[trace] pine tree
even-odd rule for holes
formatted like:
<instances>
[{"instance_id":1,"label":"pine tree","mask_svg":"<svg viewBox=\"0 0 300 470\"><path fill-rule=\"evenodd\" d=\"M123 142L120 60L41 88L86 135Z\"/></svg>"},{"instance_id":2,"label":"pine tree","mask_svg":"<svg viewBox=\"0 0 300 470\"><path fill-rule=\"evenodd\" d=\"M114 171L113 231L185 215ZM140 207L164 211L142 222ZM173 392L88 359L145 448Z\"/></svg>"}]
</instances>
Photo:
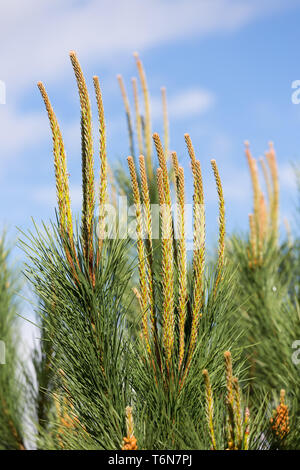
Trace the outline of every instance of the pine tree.
<instances>
[{"instance_id":1,"label":"pine tree","mask_svg":"<svg viewBox=\"0 0 300 470\"><path fill-rule=\"evenodd\" d=\"M246 150L253 186L253 213L249 219L249 236L225 238L225 203L221 179L216 161L211 161L219 204L218 249L214 263L207 263L205 232L205 198L200 164L188 134L184 135L193 178L193 257L188 256L185 237L186 229L184 213L186 197L184 171L174 151L170 154L165 89L162 93L164 116L164 142L151 130L150 101L145 73L139 57L135 54L144 103L144 118L140 112L137 81L133 80L138 156L135 152L134 133L130 108L123 80L119 77L130 137L129 173L122 170L113 177L107 160L104 111L99 80L93 77L99 124L99 143L100 181L98 194L95 188L94 162L95 158L90 98L87 85L76 54L71 51L70 56L78 89L81 112L82 208L80 220L73 221L66 156L62 134L44 85L38 84L48 114L52 136L57 199L57 219L48 227L36 228L23 237L22 245L28 257L25 271L38 299L40 341L34 354L35 377L31 378L31 401L37 449L231 449L299 448L299 374L291 359L293 341L299 337L298 286L294 276L296 252L286 244L281 245L278 234L279 189L275 153L272 144L262 165L269 199L262 194L256 164L247 145ZM106 216L106 203L120 193L127 194L135 209L135 240L113 238ZM20 398L26 399L21 386L16 397L12 385L10 406L2 410L0 440L5 448L22 448L24 444ZM157 202L160 210L159 239L154 242L151 204ZM9 333L2 334L14 355L13 370L17 372L11 320ZM176 214L172 214L172 183L177 204ZM7 388L12 378L5 375L2 382ZM157 166L152 153L153 141L157 157Z\"/></svg>"}]
</instances>

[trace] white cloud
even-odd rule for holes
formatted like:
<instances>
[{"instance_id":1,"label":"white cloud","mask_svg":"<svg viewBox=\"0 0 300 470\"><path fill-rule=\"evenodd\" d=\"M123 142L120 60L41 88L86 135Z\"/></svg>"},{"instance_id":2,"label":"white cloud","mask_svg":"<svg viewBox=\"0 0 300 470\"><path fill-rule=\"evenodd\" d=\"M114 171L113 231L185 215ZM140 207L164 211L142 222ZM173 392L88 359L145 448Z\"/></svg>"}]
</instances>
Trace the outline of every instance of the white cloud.
<instances>
[{"instance_id":1,"label":"white cloud","mask_svg":"<svg viewBox=\"0 0 300 470\"><path fill-rule=\"evenodd\" d=\"M221 165L217 162L219 167L226 204L230 204L235 203L239 205L251 204L252 193L251 188L250 176L246 168L238 168L233 165ZM214 180L212 174L209 177L208 183L205 188L205 198L208 203L216 202L218 198Z\"/></svg>"},{"instance_id":2,"label":"white cloud","mask_svg":"<svg viewBox=\"0 0 300 470\"><path fill-rule=\"evenodd\" d=\"M66 59L66 53L71 49L77 50L81 60L98 59L100 64L104 61L112 63L125 52L129 53L136 49L141 50L179 39L216 33L234 31L257 17L294 4L295 2L286 0L284 3L278 0L254 0L250 2L245 0L198 0L172 1L154 0L150 2L145 0L91 0L83 2L72 0L53 0L49 1L31 0L24 2L12 0L1 4L0 15L1 72L5 81L14 89L14 93L20 92L29 85L41 79L48 81L59 79L70 65Z\"/></svg>"},{"instance_id":3,"label":"white cloud","mask_svg":"<svg viewBox=\"0 0 300 470\"><path fill-rule=\"evenodd\" d=\"M168 113L172 120L191 117L202 114L209 110L214 104L216 99L214 94L210 91L199 88L190 88L192 89L187 89L182 92L172 96L173 95L167 97L168 109ZM161 99L157 98L153 98L151 101L151 112L153 119L162 118L162 108Z\"/></svg>"},{"instance_id":4,"label":"white cloud","mask_svg":"<svg viewBox=\"0 0 300 470\"><path fill-rule=\"evenodd\" d=\"M291 164L279 164L278 166L279 180L281 189L284 189L284 191L292 191L294 192L297 186L296 181L295 172Z\"/></svg>"},{"instance_id":5,"label":"white cloud","mask_svg":"<svg viewBox=\"0 0 300 470\"><path fill-rule=\"evenodd\" d=\"M32 192L32 196L33 200L41 204L46 205L52 207L56 207L57 203L56 202L56 192L54 184L50 186L46 185L38 187L33 188ZM71 200L72 208L77 209L81 207L82 201L82 190L81 185L71 184L70 187L70 196Z\"/></svg>"},{"instance_id":6,"label":"white cloud","mask_svg":"<svg viewBox=\"0 0 300 470\"><path fill-rule=\"evenodd\" d=\"M177 95L177 96L170 100L169 107L169 111L171 116L175 118L182 118L196 115L201 114L205 112L212 107L215 101L215 95L209 91L198 89L191 89L183 92Z\"/></svg>"},{"instance_id":7,"label":"white cloud","mask_svg":"<svg viewBox=\"0 0 300 470\"><path fill-rule=\"evenodd\" d=\"M49 130L49 126L47 124L47 118L44 112L29 112L25 114L17 111L14 107L6 105L0 106L0 131L1 153L1 157L5 157L12 152L16 152L26 146L43 138Z\"/></svg>"}]
</instances>

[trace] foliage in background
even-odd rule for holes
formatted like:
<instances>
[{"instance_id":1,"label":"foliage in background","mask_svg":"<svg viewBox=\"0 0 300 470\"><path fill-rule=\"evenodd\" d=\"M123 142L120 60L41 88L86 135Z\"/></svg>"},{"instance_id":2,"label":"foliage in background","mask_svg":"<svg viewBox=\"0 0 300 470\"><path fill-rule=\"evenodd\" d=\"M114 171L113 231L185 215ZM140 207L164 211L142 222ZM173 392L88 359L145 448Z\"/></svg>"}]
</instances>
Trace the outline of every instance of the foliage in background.
<instances>
[{"instance_id":1,"label":"foliage in background","mask_svg":"<svg viewBox=\"0 0 300 470\"><path fill-rule=\"evenodd\" d=\"M20 450L24 449L24 411L26 407L25 402L24 384L22 381L22 374L21 365L18 354L20 353L19 327L17 320L17 306L15 293L18 288L19 283L10 265L9 252L4 235L0 240L0 338L1 342L0 347L0 449Z\"/></svg>"},{"instance_id":2,"label":"foliage in background","mask_svg":"<svg viewBox=\"0 0 300 470\"><path fill-rule=\"evenodd\" d=\"M249 144L246 142L246 155L249 165L253 189L253 204L254 212L249 217L249 239L233 236L229 242L230 260L238 269L238 279L242 288L240 292L242 296L237 297L237 303L243 304L242 308L237 309L238 318L245 334L242 338L243 355L248 364L248 377L250 381L251 401L255 400L255 390L264 389L271 399L270 407L281 389L285 389L291 408L292 419L286 446L290 439L292 449L300 446L299 435L300 401L300 382L299 367L292 361L293 343L300 338L300 321L298 300L295 294L295 266L291 246L285 242L281 243L279 239L279 186L277 166L274 148L271 142L266 155L267 166L261 158L262 168L267 190L268 198L264 198L259 179L258 168L255 160L250 153Z\"/></svg>"}]
</instances>

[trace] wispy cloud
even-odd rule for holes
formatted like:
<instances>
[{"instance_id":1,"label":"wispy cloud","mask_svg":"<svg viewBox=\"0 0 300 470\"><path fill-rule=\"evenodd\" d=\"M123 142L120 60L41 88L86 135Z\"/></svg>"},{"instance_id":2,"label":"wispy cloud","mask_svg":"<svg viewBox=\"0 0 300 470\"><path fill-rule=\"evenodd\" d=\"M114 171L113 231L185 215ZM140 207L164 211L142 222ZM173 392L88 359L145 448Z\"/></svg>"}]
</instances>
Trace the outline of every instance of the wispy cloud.
<instances>
[{"instance_id":1,"label":"wispy cloud","mask_svg":"<svg viewBox=\"0 0 300 470\"><path fill-rule=\"evenodd\" d=\"M191 88L170 96L168 96L168 113L172 120L193 117L205 113L215 105L216 98L213 92L199 88ZM161 99L153 97L151 104L152 117L161 119L162 115L162 106Z\"/></svg>"},{"instance_id":2,"label":"wispy cloud","mask_svg":"<svg viewBox=\"0 0 300 470\"><path fill-rule=\"evenodd\" d=\"M45 113L41 112L33 112L21 113L13 106L3 105L0 109L0 131L1 153L1 157L8 156L12 153L20 150L34 142L36 143L45 136L48 129L46 124L47 120Z\"/></svg>"},{"instance_id":3,"label":"wispy cloud","mask_svg":"<svg viewBox=\"0 0 300 470\"><path fill-rule=\"evenodd\" d=\"M31 192L33 200L38 203L44 206L55 207L56 205L56 193L54 185L45 185L43 186L38 186L33 188ZM72 184L70 187L70 195L72 206L72 208L79 209L82 203L82 190L81 185Z\"/></svg>"},{"instance_id":4,"label":"wispy cloud","mask_svg":"<svg viewBox=\"0 0 300 470\"><path fill-rule=\"evenodd\" d=\"M0 14L0 43L6 46L2 48L1 59L1 72L5 75L0 78L8 81L14 89L14 93L22 92L23 88L43 77L48 80L57 80L64 74L68 65L65 56L67 50L76 49L83 61L97 57L99 61L111 62L116 60L116 54L129 53L136 49L142 50L178 39L207 35L213 33L232 32L258 17L293 5L295 1L288 0L284 2L277 0L254 0L250 2L245 0L198 0L172 1L152 0L151 2L138 0L92 0L81 2L70 0L63 1L55 0L44 2L37 0L28 0L24 3L18 0L2 3Z\"/></svg>"},{"instance_id":5,"label":"wispy cloud","mask_svg":"<svg viewBox=\"0 0 300 470\"><path fill-rule=\"evenodd\" d=\"M291 164L287 163L284 164L279 164L279 179L281 187L284 191L293 192L297 188L295 172Z\"/></svg>"}]
</instances>

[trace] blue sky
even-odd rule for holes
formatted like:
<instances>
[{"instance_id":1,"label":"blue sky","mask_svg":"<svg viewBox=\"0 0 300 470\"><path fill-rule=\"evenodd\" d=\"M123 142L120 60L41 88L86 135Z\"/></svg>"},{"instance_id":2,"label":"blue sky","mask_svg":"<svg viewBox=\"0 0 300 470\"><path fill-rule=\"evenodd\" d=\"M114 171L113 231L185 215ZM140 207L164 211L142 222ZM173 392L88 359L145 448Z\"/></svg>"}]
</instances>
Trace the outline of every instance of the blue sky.
<instances>
[{"instance_id":1,"label":"blue sky","mask_svg":"<svg viewBox=\"0 0 300 470\"><path fill-rule=\"evenodd\" d=\"M245 230L251 210L251 188L242 142L249 139L254 156L260 157L266 149L268 141L273 139L277 153L281 184L281 220L292 217L295 192L291 162L298 162L300 153L300 105L291 104L292 82L300 78L299 39L300 1L278 0L126 0L80 0L50 1L28 0L24 2L13 0L0 6L0 79L6 83L6 105L0 105L0 203L1 225L8 227L11 234L16 235L16 226L26 229L31 226L31 216L38 222L54 217L55 189L50 130L43 104L36 85L40 79L44 82L59 120L66 145L74 212L79 211L81 203L80 186L81 178L78 95L68 53L76 49L92 95L92 75L99 75L102 87L107 123L109 160L113 167L119 158L125 161L128 154L127 128L116 73L122 73L129 90L131 77L137 75L133 54L136 49L140 54L146 71L153 107L153 131L162 132L162 118L159 103L161 86L166 86L170 113L171 149L177 150L181 163L189 171L187 152L184 146L184 132L190 133L204 172L208 225L208 239L213 241L217 231L217 198L209 159L216 158L223 182L226 202L228 230ZM187 178L187 191L191 193L191 179Z\"/></svg>"}]
</instances>

